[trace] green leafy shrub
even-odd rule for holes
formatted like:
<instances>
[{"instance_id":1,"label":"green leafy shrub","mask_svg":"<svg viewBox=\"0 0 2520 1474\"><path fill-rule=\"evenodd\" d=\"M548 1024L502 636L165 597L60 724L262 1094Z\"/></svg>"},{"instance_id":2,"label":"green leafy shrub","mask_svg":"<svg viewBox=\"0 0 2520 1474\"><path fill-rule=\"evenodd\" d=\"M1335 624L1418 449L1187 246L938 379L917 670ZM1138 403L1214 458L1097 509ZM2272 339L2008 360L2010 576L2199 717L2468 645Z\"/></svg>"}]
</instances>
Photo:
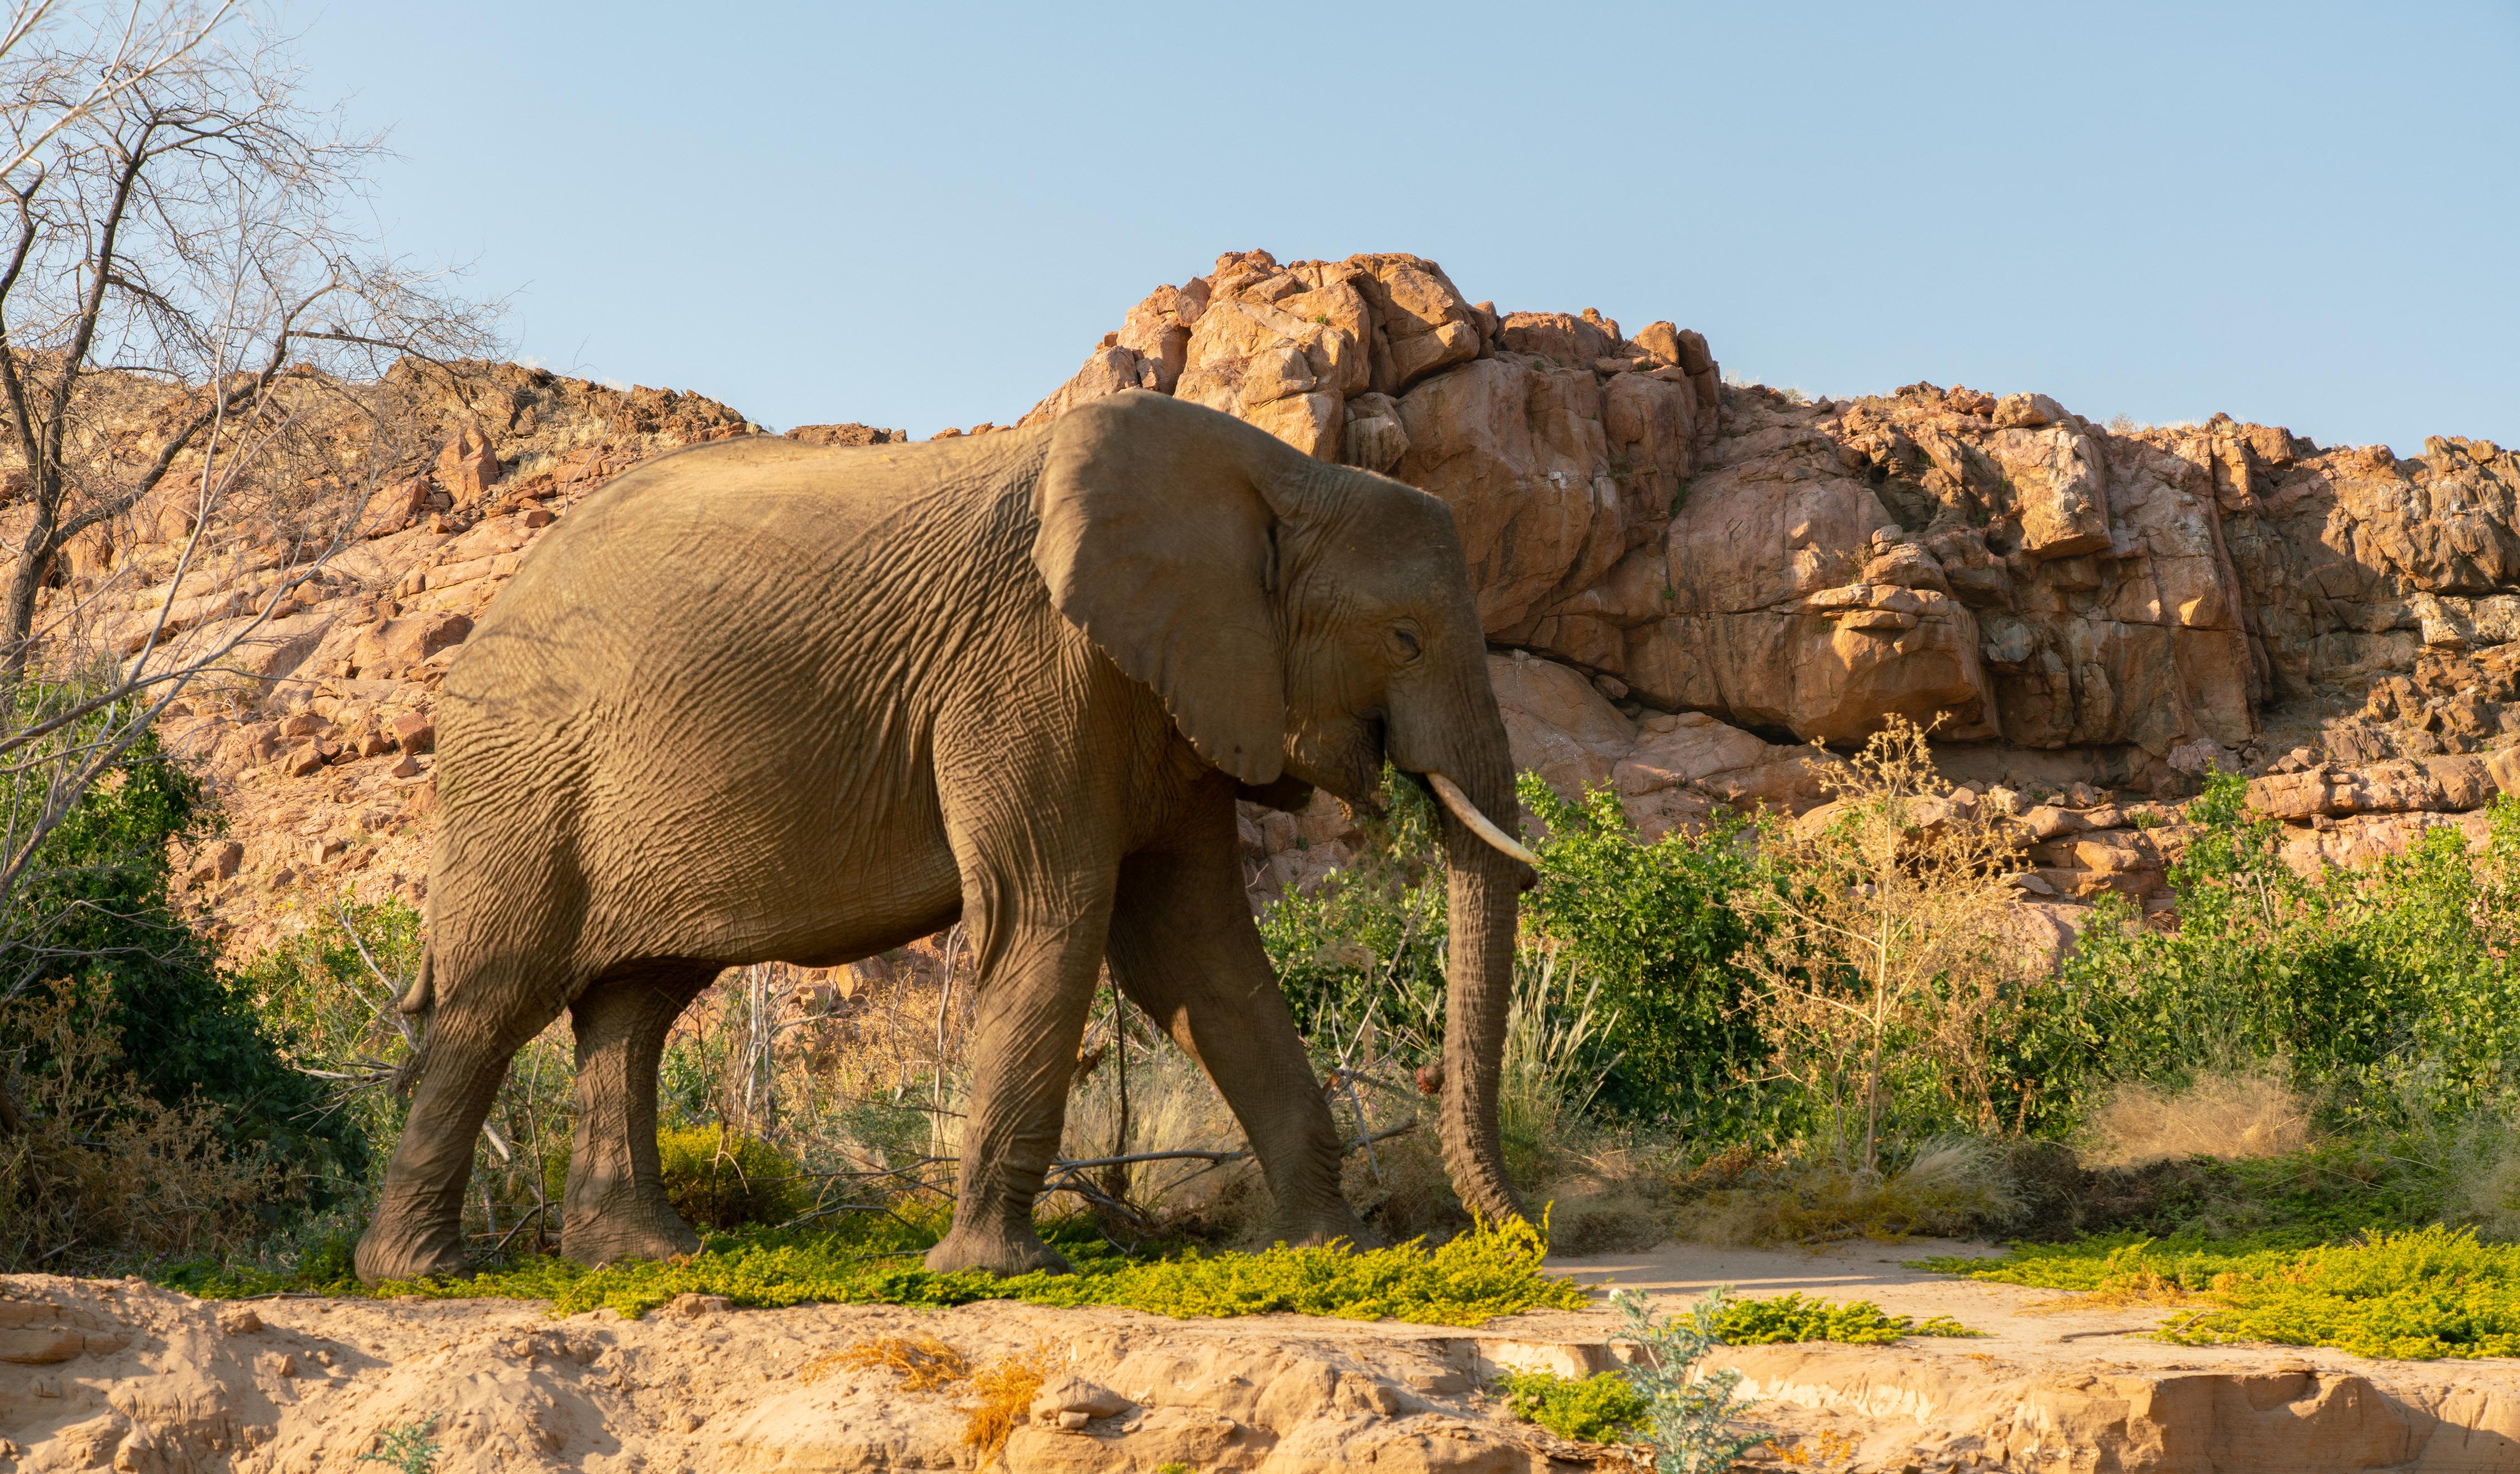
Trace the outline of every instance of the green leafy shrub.
<instances>
[{"instance_id":1,"label":"green leafy shrub","mask_svg":"<svg viewBox=\"0 0 2520 1474\"><path fill-rule=\"evenodd\" d=\"M1508 1371L1498 1382L1515 1418L1536 1424L1565 1438L1594 1443L1614 1443L1635 1432L1647 1412L1647 1405L1626 1374L1604 1371L1584 1379L1570 1379L1546 1371Z\"/></svg>"},{"instance_id":2,"label":"green leafy shrub","mask_svg":"<svg viewBox=\"0 0 2520 1474\"><path fill-rule=\"evenodd\" d=\"M783 1224L807 1211L813 1205L797 1163L774 1147L754 1138L727 1136L712 1127L693 1127L659 1133L658 1143L662 1179L668 1198L679 1213L697 1228L732 1229L747 1226Z\"/></svg>"},{"instance_id":3,"label":"green leafy shrub","mask_svg":"<svg viewBox=\"0 0 2520 1474\"><path fill-rule=\"evenodd\" d=\"M353 1078L338 1081L337 1116L356 1129L381 1156L400 1135L408 1106L395 1091L380 1088L408 1059L410 1045L393 1005L419 968L423 922L419 910L396 898L377 903L344 902L317 912L241 970L238 982L274 1037L285 1040L292 1063Z\"/></svg>"},{"instance_id":4,"label":"green leafy shrub","mask_svg":"<svg viewBox=\"0 0 2520 1474\"><path fill-rule=\"evenodd\" d=\"M1384 815L1366 820L1359 863L1329 878L1311 895L1290 892L1273 901L1259 921L1263 941L1293 1014L1315 1039L1348 1041L1369 1029L1402 1048L1432 1054L1441 1036L1448 915L1445 877L1439 863L1430 800L1412 782L1386 770L1383 787Z\"/></svg>"},{"instance_id":5,"label":"green leafy shrub","mask_svg":"<svg viewBox=\"0 0 2520 1474\"><path fill-rule=\"evenodd\" d=\"M1779 1101L1753 1082L1764 1075L1765 1048L1743 1006L1746 979L1737 958L1753 931L1734 898L1756 873L1741 822L1721 816L1701 833L1674 833L1650 844L1640 843L1614 791L1595 789L1579 805L1562 799L1532 774L1519 782L1519 798L1548 831L1533 847L1540 860L1540 883L1526 899L1526 925L1557 947L1561 965L1598 984L1598 1006L1618 1021L1603 1043L1618 1059L1603 1077L1599 1098L1606 1108L1631 1120L1667 1122L1729 1139L1777 1133Z\"/></svg>"},{"instance_id":6,"label":"green leafy shrub","mask_svg":"<svg viewBox=\"0 0 2520 1474\"><path fill-rule=\"evenodd\" d=\"M659 1131L657 1139L661 1178L669 1202L695 1229L725 1231L785 1224L812 1209L813 1199L801 1167L791 1157L758 1139L698 1125ZM564 1140L546 1154L542 1187L553 1204L563 1200L570 1154Z\"/></svg>"},{"instance_id":7,"label":"green leafy shrub","mask_svg":"<svg viewBox=\"0 0 2520 1474\"><path fill-rule=\"evenodd\" d=\"M2171 874L2181 919L2173 932L2135 925L2121 907L2092 924L2047 1002L2058 1061L2085 1061L2054 1075L2042 1120L2066 1129L2116 1080L2182 1079L2198 1071L2280 1060L2294 1090L2317 1102L2329 1129L2390 1129L2467 1116L2520 1096L2520 804L2497 799L2487 844L2475 850L2451 826L2432 828L2411 851L2369 868L2299 878L2278 858L2279 826L2245 811L2245 782L2234 774L2215 777L2188 816L2202 825Z\"/></svg>"}]
</instances>

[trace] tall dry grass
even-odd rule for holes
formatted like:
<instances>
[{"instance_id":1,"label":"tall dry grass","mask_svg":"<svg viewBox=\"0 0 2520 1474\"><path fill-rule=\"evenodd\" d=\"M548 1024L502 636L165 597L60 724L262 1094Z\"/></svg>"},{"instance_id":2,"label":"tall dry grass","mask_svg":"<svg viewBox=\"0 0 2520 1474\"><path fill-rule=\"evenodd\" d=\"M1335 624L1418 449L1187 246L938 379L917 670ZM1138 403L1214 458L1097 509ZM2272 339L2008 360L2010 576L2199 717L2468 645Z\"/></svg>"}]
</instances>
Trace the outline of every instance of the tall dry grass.
<instances>
[{"instance_id":1,"label":"tall dry grass","mask_svg":"<svg viewBox=\"0 0 2520 1474\"><path fill-rule=\"evenodd\" d=\"M2165 1160L2198 1157L2237 1160L2274 1156L2298 1150L2310 1142L2310 1106L2271 1069L2209 1073L2182 1087L2167 1088L2141 1083L2119 1084L2091 1116L2084 1161L2098 1167L2133 1167Z\"/></svg>"}]
</instances>

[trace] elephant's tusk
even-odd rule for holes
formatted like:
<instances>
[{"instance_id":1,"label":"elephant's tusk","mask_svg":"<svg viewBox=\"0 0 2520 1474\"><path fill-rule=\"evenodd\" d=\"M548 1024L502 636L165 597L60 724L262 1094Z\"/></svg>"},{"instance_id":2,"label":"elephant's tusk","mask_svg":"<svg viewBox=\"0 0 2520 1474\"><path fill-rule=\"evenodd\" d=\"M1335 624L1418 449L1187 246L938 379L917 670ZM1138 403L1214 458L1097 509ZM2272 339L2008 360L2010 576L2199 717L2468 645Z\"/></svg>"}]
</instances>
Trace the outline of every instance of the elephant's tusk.
<instances>
[{"instance_id":1,"label":"elephant's tusk","mask_svg":"<svg viewBox=\"0 0 2520 1474\"><path fill-rule=\"evenodd\" d=\"M1475 806L1454 781L1439 772L1429 772L1423 775L1437 796L1451 813L1482 839L1502 853L1537 870L1541 863L1532 852L1505 832Z\"/></svg>"}]
</instances>

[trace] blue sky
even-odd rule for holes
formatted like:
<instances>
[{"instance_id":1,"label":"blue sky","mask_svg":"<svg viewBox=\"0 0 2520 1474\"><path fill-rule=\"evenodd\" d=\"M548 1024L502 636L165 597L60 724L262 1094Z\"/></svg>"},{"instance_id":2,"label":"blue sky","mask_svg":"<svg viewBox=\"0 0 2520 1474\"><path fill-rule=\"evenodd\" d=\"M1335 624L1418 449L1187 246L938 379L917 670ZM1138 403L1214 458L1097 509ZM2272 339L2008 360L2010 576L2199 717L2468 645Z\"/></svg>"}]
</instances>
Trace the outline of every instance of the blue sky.
<instances>
[{"instance_id":1,"label":"blue sky","mask_svg":"<svg viewBox=\"0 0 2520 1474\"><path fill-rule=\"evenodd\" d=\"M2083 415L2161 422L2227 412L2334 442L2419 447L2428 432L2520 441L2520 6L1387 6L1301 7L589 4L284 0L316 97L346 96L353 119L392 130L373 207L398 252L471 263L477 290L513 294L513 351L563 372L703 391L773 426L844 419L913 429L1012 419L1060 380L1148 288L1202 273L1220 251L1265 246L1282 259L1402 249L1438 259L1466 292L1507 309L1601 310L1631 329L1659 317L1703 331L1729 373L1823 393L1878 392L1914 380L2049 392Z\"/></svg>"}]
</instances>

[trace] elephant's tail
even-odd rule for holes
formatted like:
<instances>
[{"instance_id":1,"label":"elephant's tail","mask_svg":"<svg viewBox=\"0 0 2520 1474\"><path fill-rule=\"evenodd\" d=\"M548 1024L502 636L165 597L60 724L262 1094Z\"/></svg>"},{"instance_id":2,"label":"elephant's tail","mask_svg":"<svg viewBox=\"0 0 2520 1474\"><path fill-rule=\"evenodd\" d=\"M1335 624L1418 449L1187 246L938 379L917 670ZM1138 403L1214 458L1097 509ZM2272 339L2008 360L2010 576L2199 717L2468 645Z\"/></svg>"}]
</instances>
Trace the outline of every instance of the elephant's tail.
<instances>
[{"instance_id":1,"label":"elephant's tail","mask_svg":"<svg viewBox=\"0 0 2520 1474\"><path fill-rule=\"evenodd\" d=\"M409 1054L393 1074L390 1087L396 1098L407 1102L424 1065L428 1044L428 1022L435 1005L433 949L426 938L426 921L420 963L413 982L395 1005L397 1012L415 1021L405 1031L411 1047Z\"/></svg>"}]
</instances>

